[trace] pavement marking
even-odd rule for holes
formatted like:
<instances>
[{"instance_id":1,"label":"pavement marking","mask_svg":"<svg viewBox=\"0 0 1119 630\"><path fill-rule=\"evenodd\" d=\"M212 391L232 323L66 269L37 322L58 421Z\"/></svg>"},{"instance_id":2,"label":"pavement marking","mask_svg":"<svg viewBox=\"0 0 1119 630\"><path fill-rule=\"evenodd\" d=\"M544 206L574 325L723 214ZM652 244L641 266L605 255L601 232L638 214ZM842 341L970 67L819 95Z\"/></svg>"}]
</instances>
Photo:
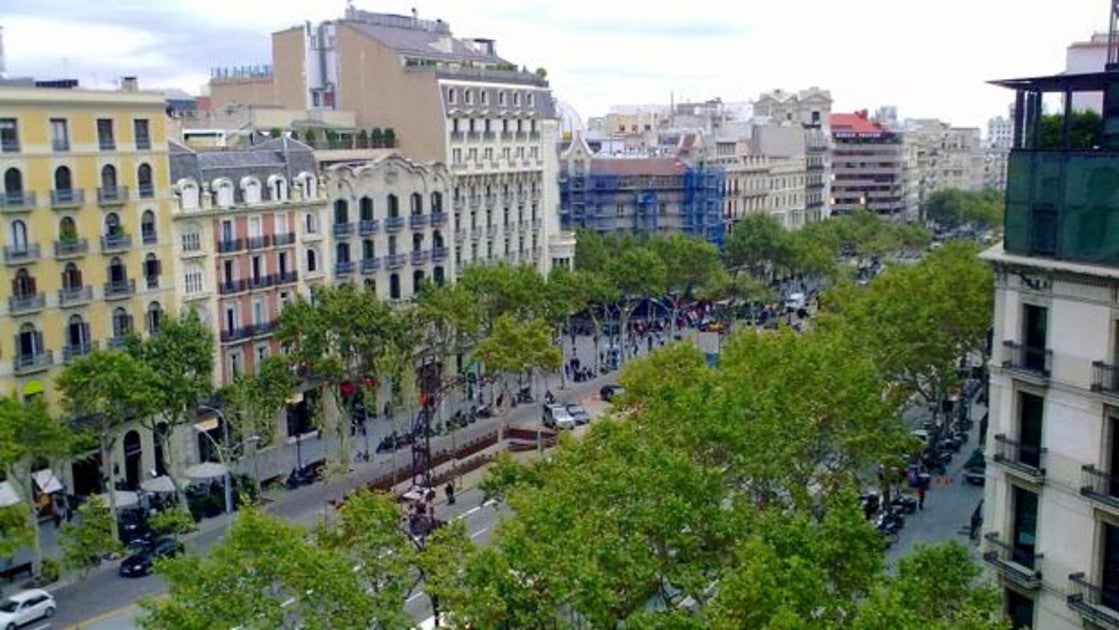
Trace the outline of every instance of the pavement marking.
<instances>
[{"instance_id":1,"label":"pavement marking","mask_svg":"<svg viewBox=\"0 0 1119 630\"><path fill-rule=\"evenodd\" d=\"M474 539L480 536L486 532L491 528L489 527L485 527L470 535L471 539Z\"/></svg>"},{"instance_id":2,"label":"pavement marking","mask_svg":"<svg viewBox=\"0 0 1119 630\"><path fill-rule=\"evenodd\" d=\"M454 520L459 520L464 519L481 510L482 506L480 505L475 507L474 507L459 515L454 517L453 516Z\"/></svg>"}]
</instances>

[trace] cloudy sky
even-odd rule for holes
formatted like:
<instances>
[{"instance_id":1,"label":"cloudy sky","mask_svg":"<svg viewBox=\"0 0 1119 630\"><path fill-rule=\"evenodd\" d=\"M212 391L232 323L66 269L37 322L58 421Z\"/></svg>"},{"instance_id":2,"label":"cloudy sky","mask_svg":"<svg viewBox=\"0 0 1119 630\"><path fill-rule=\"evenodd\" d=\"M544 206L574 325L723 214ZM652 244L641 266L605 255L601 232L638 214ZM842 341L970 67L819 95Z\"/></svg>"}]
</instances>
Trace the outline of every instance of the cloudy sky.
<instances>
[{"instance_id":1,"label":"cloudy sky","mask_svg":"<svg viewBox=\"0 0 1119 630\"><path fill-rule=\"evenodd\" d=\"M421 17L449 21L456 36L495 37L500 55L518 64L547 67L554 92L586 117L603 114L610 105L667 102L671 92L677 100L721 97L727 101L753 100L761 91L819 86L831 90L837 112L896 104L902 117L938 117L957 124L982 125L992 115L1005 113L1011 94L984 84L985 80L1062 71L1066 45L1107 27L1108 3L1103 0L1026 0L689 0L681 2L642 0L354 0L357 8L405 14L416 7ZM270 32L303 22L340 17L346 4L340 0L0 0L8 75L79 78L85 86L109 87L120 75L138 75L145 87L178 87L197 94L213 66L269 63Z\"/></svg>"}]
</instances>

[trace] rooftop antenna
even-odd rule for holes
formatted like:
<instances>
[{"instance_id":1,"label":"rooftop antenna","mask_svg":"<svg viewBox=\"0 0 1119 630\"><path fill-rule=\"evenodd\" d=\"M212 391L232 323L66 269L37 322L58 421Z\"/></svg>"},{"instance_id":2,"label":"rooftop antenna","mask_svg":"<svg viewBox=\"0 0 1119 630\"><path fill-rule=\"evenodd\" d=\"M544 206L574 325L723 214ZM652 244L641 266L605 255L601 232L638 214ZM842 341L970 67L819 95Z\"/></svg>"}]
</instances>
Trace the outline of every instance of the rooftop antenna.
<instances>
[{"instance_id":1,"label":"rooftop antenna","mask_svg":"<svg viewBox=\"0 0 1119 630\"><path fill-rule=\"evenodd\" d=\"M1105 70L1110 71L1114 71L1119 70L1119 0L1111 0L1111 4L1108 39L1108 55Z\"/></svg>"}]
</instances>

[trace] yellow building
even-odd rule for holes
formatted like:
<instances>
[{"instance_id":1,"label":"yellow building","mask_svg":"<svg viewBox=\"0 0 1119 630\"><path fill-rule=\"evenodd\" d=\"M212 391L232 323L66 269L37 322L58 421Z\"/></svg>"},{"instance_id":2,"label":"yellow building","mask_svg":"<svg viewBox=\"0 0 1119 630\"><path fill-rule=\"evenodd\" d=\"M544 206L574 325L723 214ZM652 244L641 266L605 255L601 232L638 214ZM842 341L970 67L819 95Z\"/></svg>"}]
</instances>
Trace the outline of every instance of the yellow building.
<instances>
[{"instance_id":1,"label":"yellow building","mask_svg":"<svg viewBox=\"0 0 1119 630\"><path fill-rule=\"evenodd\" d=\"M4 223L3 272L7 279L7 299L0 301L0 378L5 392L24 396L43 395L56 404L53 378L67 361L96 349L119 345L128 332L148 333L158 324L162 314L175 310L171 255L171 202L164 99L162 94L137 91L134 82L126 81L123 91L20 87L0 87L0 171L3 187L0 196L0 218ZM124 451L140 449L138 434L124 439ZM129 477L145 470L139 457L133 457Z\"/></svg>"}]
</instances>

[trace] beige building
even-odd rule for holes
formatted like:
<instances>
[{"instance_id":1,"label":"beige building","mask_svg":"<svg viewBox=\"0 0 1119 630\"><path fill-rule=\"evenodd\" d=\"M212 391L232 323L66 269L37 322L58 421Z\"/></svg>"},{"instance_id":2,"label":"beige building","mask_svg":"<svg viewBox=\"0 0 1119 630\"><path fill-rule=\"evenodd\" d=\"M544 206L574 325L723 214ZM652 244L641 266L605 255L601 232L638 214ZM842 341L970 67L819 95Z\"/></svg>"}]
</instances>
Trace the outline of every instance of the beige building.
<instances>
[{"instance_id":1,"label":"beige building","mask_svg":"<svg viewBox=\"0 0 1119 630\"><path fill-rule=\"evenodd\" d=\"M727 231L748 214L763 212L776 218L787 229L796 229L816 218L807 211L809 166L805 148L806 137L801 128L793 126L755 125L751 129L749 138L738 140L719 140L715 142L715 153L712 162L725 170L724 221Z\"/></svg>"},{"instance_id":2,"label":"beige building","mask_svg":"<svg viewBox=\"0 0 1119 630\"><path fill-rule=\"evenodd\" d=\"M830 207L832 172L832 151L829 121L833 101L829 91L814 86L807 89L792 93L779 90L763 94L753 103L754 115L768 118L771 124L786 125L800 125L804 130L804 152L806 164L805 189L805 221L809 222L821 220L830 216Z\"/></svg>"},{"instance_id":3,"label":"beige building","mask_svg":"<svg viewBox=\"0 0 1119 630\"><path fill-rule=\"evenodd\" d=\"M343 19L296 27L273 34L273 64L247 76L214 76L210 86L214 108L230 103L276 106L289 109L331 109L353 112L357 128L392 128L400 153L415 161L447 164L452 174L453 255L457 269L474 261L505 259L534 265L546 273L556 259L573 259L574 237L559 232L556 144L559 125L547 81L497 56L494 40L454 38L447 22L363 11L349 7Z\"/></svg>"},{"instance_id":4,"label":"beige building","mask_svg":"<svg viewBox=\"0 0 1119 630\"><path fill-rule=\"evenodd\" d=\"M969 128L953 127L947 123L934 119L906 120L905 127L905 141L916 154L916 169L911 175L917 186L921 204L933 192L951 188L970 191L979 191L985 187L986 171L986 159L979 128Z\"/></svg>"}]
</instances>

